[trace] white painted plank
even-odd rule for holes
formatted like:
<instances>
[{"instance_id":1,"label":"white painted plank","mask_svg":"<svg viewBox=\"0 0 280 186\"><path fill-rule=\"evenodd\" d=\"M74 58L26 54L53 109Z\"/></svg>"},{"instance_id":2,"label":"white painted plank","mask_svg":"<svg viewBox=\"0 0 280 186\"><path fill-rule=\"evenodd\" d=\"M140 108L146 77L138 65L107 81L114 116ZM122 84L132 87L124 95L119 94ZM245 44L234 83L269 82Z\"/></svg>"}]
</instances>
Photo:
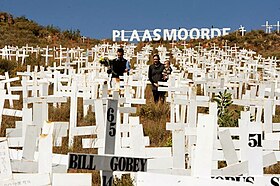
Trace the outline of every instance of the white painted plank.
<instances>
[{"instance_id":1,"label":"white painted plank","mask_svg":"<svg viewBox=\"0 0 280 186\"><path fill-rule=\"evenodd\" d=\"M192 176L201 177L209 177L209 179L211 175L212 163L212 156L213 150L214 136L213 136L215 128L214 117L213 115L208 115L198 114L198 128L197 133L198 131L197 138L197 142L196 146L194 159L192 165Z\"/></svg>"},{"instance_id":2,"label":"white painted plank","mask_svg":"<svg viewBox=\"0 0 280 186\"><path fill-rule=\"evenodd\" d=\"M8 179L12 178L12 172L10 160L9 155L8 144L6 139L5 138L1 138L0 141L0 161L1 159L0 168L0 180L3 179Z\"/></svg>"},{"instance_id":3,"label":"white painted plank","mask_svg":"<svg viewBox=\"0 0 280 186\"><path fill-rule=\"evenodd\" d=\"M52 186L66 186L64 185L71 186L91 186L92 184L92 174L90 173L72 173L64 174L54 173L52 177Z\"/></svg>"},{"instance_id":4,"label":"white painted plank","mask_svg":"<svg viewBox=\"0 0 280 186\"><path fill-rule=\"evenodd\" d=\"M214 186L212 185L219 186L226 186L224 185L231 186L240 186L251 185L251 183L235 182L230 181L222 180L207 178L200 178L189 176L183 176L173 175L163 174L149 173L140 172L136 173L136 186L152 186L156 185L169 186L169 185L180 186L190 185L195 186L199 186L203 185L208 186Z\"/></svg>"},{"instance_id":5,"label":"white painted plank","mask_svg":"<svg viewBox=\"0 0 280 186\"><path fill-rule=\"evenodd\" d=\"M234 164L238 163L238 159L237 154L236 154L234 145L230 134L229 130L224 130L220 132L218 132L219 140L221 144L227 164L228 165Z\"/></svg>"}]
</instances>

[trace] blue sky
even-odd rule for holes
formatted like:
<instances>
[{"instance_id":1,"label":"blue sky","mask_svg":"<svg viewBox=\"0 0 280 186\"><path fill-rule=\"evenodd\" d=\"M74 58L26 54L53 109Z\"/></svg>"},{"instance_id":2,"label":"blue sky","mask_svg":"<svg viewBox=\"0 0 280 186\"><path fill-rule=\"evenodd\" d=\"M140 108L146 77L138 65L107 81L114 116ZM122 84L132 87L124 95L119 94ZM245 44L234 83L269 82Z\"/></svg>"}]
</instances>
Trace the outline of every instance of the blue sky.
<instances>
[{"instance_id":1,"label":"blue sky","mask_svg":"<svg viewBox=\"0 0 280 186\"><path fill-rule=\"evenodd\" d=\"M280 21L280 0L217 0L213 1L209 0L114 0L102 0L98 1L92 0L33 0L0 0L0 11L8 12L15 16L24 16L44 26L49 25L53 25L63 30L67 29L80 30L82 35L93 38L101 39L106 38L111 38L113 29L122 30L131 30L135 29L139 30L161 28L159 29L185 28L189 29L195 27L200 28L204 27L209 28L212 26L219 28L228 27L233 31L238 29L242 25L248 30L265 28L260 26L264 24L266 20L271 24L276 24L277 21Z\"/></svg>"}]
</instances>

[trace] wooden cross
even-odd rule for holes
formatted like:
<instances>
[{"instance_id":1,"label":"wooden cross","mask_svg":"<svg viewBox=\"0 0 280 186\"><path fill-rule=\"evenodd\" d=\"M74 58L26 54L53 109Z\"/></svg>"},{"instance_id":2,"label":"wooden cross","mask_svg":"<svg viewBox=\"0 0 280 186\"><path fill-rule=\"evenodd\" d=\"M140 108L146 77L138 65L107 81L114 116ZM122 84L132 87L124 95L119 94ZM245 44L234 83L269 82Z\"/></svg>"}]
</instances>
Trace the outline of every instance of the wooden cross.
<instances>
[{"instance_id":1,"label":"wooden cross","mask_svg":"<svg viewBox=\"0 0 280 186\"><path fill-rule=\"evenodd\" d=\"M175 40L171 40L173 41L170 43L172 47L173 49L176 44Z\"/></svg>"},{"instance_id":2,"label":"wooden cross","mask_svg":"<svg viewBox=\"0 0 280 186\"><path fill-rule=\"evenodd\" d=\"M272 25L275 26L277 29L277 33L279 33L280 28L280 24L278 20L276 25Z\"/></svg>"},{"instance_id":3,"label":"wooden cross","mask_svg":"<svg viewBox=\"0 0 280 186\"><path fill-rule=\"evenodd\" d=\"M181 43L181 45L185 47L183 48L186 49L186 47L188 44L187 45L185 40L182 45Z\"/></svg>"},{"instance_id":4,"label":"wooden cross","mask_svg":"<svg viewBox=\"0 0 280 186\"><path fill-rule=\"evenodd\" d=\"M239 30L241 32L241 36L245 36L244 35L246 31L244 28L246 28L244 26L240 25Z\"/></svg>"},{"instance_id":5,"label":"wooden cross","mask_svg":"<svg viewBox=\"0 0 280 186\"><path fill-rule=\"evenodd\" d=\"M46 46L48 47L42 49L46 51L45 54L41 54L41 56L45 57L45 66L48 66L49 57L53 57L53 55L49 54L49 50L52 50L48 48L50 47Z\"/></svg>"},{"instance_id":6,"label":"wooden cross","mask_svg":"<svg viewBox=\"0 0 280 186\"><path fill-rule=\"evenodd\" d=\"M86 39L88 38L84 36L83 36L81 37L83 44L85 40Z\"/></svg>"},{"instance_id":7,"label":"wooden cross","mask_svg":"<svg viewBox=\"0 0 280 186\"><path fill-rule=\"evenodd\" d=\"M260 25L266 28L265 32L267 33L271 33L271 29L274 27L271 25L270 26L268 21L266 21L265 25Z\"/></svg>"}]
</instances>

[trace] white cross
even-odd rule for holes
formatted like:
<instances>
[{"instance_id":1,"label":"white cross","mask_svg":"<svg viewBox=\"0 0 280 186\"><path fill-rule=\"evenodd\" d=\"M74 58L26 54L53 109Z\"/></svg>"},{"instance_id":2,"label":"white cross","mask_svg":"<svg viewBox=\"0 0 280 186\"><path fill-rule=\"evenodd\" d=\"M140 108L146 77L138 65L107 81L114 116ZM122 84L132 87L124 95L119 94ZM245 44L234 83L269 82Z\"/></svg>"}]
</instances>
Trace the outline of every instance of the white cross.
<instances>
[{"instance_id":1,"label":"white cross","mask_svg":"<svg viewBox=\"0 0 280 186\"><path fill-rule=\"evenodd\" d=\"M182 45L181 43L181 45L185 47L183 48L186 49L186 47L188 44L187 45L185 40Z\"/></svg>"},{"instance_id":2,"label":"white cross","mask_svg":"<svg viewBox=\"0 0 280 186\"><path fill-rule=\"evenodd\" d=\"M214 42L211 47L211 50L212 48L215 55L217 51L219 47L218 48Z\"/></svg>"},{"instance_id":3,"label":"white cross","mask_svg":"<svg viewBox=\"0 0 280 186\"><path fill-rule=\"evenodd\" d=\"M88 38L84 36L81 37L81 38L84 44L84 40Z\"/></svg>"},{"instance_id":4,"label":"white cross","mask_svg":"<svg viewBox=\"0 0 280 186\"><path fill-rule=\"evenodd\" d=\"M265 25L261 25L265 27L266 27L266 33L271 33L271 29L273 28L271 24L270 26L267 20Z\"/></svg>"},{"instance_id":5,"label":"white cross","mask_svg":"<svg viewBox=\"0 0 280 186\"><path fill-rule=\"evenodd\" d=\"M53 55L49 54L49 52L51 49L50 50L48 46L45 48L43 48L43 51L46 50L46 53L45 54L41 54L41 56L45 57L45 66L47 66L48 65L49 57L53 57Z\"/></svg>"},{"instance_id":6,"label":"white cross","mask_svg":"<svg viewBox=\"0 0 280 186\"><path fill-rule=\"evenodd\" d=\"M245 36L244 35L246 31L244 26L240 25L239 31L241 32L241 36Z\"/></svg>"},{"instance_id":7,"label":"white cross","mask_svg":"<svg viewBox=\"0 0 280 186\"><path fill-rule=\"evenodd\" d=\"M199 53L202 49L201 43L199 41L198 46L196 46L194 47L198 49L197 50Z\"/></svg>"},{"instance_id":8,"label":"white cross","mask_svg":"<svg viewBox=\"0 0 280 186\"><path fill-rule=\"evenodd\" d=\"M171 44L172 48L174 48L174 47L176 44L177 43L173 40L170 44Z\"/></svg>"},{"instance_id":9,"label":"white cross","mask_svg":"<svg viewBox=\"0 0 280 186\"><path fill-rule=\"evenodd\" d=\"M276 25L271 25L274 26L277 28L277 33L279 33L280 24L278 20Z\"/></svg>"},{"instance_id":10,"label":"white cross","mask_svg":"<svg viewBox=\"0 0 280 186\"><path fill-rule=\"evenodd\" d=\"M226 39L224 46L223 47L225 51L226 53L230 47L230 46L227 45L227 41L228 42Z\"/></svg>"}]
</instances>

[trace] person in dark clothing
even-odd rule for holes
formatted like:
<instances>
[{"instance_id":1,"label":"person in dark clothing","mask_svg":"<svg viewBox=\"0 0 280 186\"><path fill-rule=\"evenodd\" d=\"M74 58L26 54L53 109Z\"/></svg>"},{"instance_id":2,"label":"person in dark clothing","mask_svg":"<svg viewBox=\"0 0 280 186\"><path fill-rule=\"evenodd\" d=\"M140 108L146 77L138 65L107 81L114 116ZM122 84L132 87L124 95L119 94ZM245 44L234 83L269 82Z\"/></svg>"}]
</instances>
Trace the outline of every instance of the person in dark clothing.
<instances>
[{"instance_id":1,"label":"person in dark clothing","mask_svg":"<svg viewBox=\"0 0 280 186\"><path fill-rule=\"evenodd\" d=\"M152 85L152 89L154 100L155 103L157 103L160 99L163 103L164 101L164 93L166 92L158 91L159 84L158 86L158 81L162 81L163 80L163 76L162 71L163 73L164 65L160 62L160 58L158 54L154 54L156 55L153 55L153 59L154 63L149 66L148 75L149 81L150 81Z\"/></svg>"},{"instance_id":2,"label":"person in dark clothing","mask_svg":"<svg viewBox=\"0 0 280 186\"><path fill-rule=\"evenodd\" d=\"M112 75L111 77L114 83L118 83L120 80L120 76L123 76L126 71L128 73L130 69L129 62L129 61L123 58L124 52L125 51L121 48L120 47L117 51L117 58L110 61L110 67L108 71L108 73L112 73Z\"/></svg>"},{"instance_id":3,"label":"person in dark clothing","mask_svg":"<svg viewBox=\"0 0 280 186\"><path fill-rule=\"evenodd\" d=\"M124 52L125 51L121 48L120 47L117 51L117 56L118 56L117 58L112 60L110 63L110 67L112 74L112 78L120 78L118 77L123 76L124 73L129 71L127 64L128 62L127 60L123 58Z\"/></svg>"}]
</instances>

